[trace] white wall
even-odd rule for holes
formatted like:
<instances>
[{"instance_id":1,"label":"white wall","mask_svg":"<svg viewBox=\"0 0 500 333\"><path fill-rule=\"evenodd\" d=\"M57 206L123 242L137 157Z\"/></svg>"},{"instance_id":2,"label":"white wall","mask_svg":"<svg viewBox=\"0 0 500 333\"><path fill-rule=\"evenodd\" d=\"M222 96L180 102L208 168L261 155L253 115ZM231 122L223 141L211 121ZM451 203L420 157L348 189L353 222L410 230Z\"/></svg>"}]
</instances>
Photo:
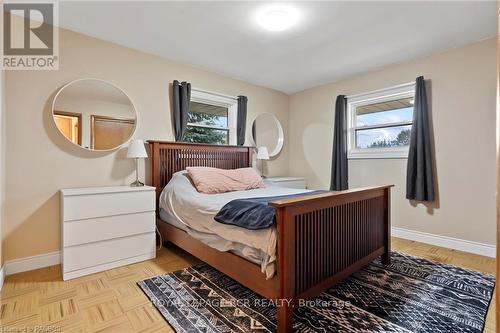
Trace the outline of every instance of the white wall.
<instances>
[{"instance_id":1,"label":"white wall","mask_svg":"<svg viewBox=\"0 0 500 333\"><path fill-rule=\"evenodd\" d=\"M385 183L394 184L392 207L393 226L423 232L488 244L496 244L495 233L496 154L495 141L496 70L496 39L490 39L409 62L394 65L346 80L314 88L292 95L290 99L290 152L290 170L293 175L305 177L312 188L328 188L330 179L332 137L335 99L338 94L352 95L412 81L421 74L431 82L430 94L435 146L438 187L438 200L433 204L427 205L411 203L405 199L406 159L349 160L349 178L350 188Z\"/></svg>"}]
</instances>

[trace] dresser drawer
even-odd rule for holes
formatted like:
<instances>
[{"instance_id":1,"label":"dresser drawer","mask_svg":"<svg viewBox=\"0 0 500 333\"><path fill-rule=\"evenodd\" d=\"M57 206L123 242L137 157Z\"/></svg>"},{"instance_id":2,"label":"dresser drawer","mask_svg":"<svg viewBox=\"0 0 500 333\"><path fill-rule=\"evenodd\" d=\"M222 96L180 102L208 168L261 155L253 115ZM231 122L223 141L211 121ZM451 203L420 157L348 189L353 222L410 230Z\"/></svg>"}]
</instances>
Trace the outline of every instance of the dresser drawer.
<instances>
[{"instance_id":1,"label":"dresser drawer","mask_svg":"<svg viewBox=\"0 0 500 333\"><path fill-rule=\"evenodd\" d=\"M63 257L63 268L64 272L69 272L90 267L104 264L144 254L155 252L155 232L149 233L97 242L64 248Z\"/></svg>"},{"instance_id":2,"label":"dresser drawer","mask_svg":"<svg viewBox=\"0 0 500 333\"><path fill-rule=\"evenodd\" d=\"M64 222L63 235L63 245L64 247L87 243L116 238L155 231L155 211L122 215L117 215L80 220L68 221Z\"/></svg>"},{"instance_id":3,"label":"dresser drawer","mask_svg":"<svg viewBox=\"0 0 500 333\"><path fill-rule=\"evenodd\" d=\"M138 192L103 193L88 195L82 195L64 196L63 201L63 221L68 221L84 219L141 212L151 211L155 211L155 191L137 191Z\"/></svg>"}]
</instances>

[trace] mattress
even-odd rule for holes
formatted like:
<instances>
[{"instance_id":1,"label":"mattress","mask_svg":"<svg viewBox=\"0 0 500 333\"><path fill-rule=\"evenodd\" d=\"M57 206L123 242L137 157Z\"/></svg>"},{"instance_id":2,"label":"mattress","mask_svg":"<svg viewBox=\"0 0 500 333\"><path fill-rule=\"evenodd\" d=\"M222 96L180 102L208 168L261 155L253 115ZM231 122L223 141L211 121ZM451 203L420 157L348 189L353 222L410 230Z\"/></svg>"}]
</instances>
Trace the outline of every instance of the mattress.
<instances>
[{"instance_id":1,"label":"mattress","mask_svg":"<svg viewBox=\"0 0 500 333\"><path fill-rule=\"evenodd\" d=\"M264 197L296 194L310 192L302 189L295 189L279 187L267 183L265 188L243 191L239 191L217 194L206 194L198 192L184 170L173 175L172 179L163 190L159 198L160 214L161 219L185 231L190 235L207 245L220 251L230 251L250 261L260 265L262 272L266 274L266 278L271 278L275 272L277 234L275 226L259 230L249 230L236 226L222 224L215 221L214 217L223 206L230 201L237 199L257 197Z\"/></svg>"},{"instance_id":2,"label":"mattress","mask_svg":"<svg viewBox=\"0 0 500 333\"><path fill-rule=\"evenodd\" d=\"M164 210L160 208L160 218L162 221L186 232L196 239L201 241L205 244L220 251L229 251L226 249L231 248L229 252L233 253L253 263L260 265L262 260L262 254L260 250L237 242L233 242L229 246L228 241L215 234L205 233L199 232L188 227L174 218L174 219Z\"/></svg>"}]
</instances>

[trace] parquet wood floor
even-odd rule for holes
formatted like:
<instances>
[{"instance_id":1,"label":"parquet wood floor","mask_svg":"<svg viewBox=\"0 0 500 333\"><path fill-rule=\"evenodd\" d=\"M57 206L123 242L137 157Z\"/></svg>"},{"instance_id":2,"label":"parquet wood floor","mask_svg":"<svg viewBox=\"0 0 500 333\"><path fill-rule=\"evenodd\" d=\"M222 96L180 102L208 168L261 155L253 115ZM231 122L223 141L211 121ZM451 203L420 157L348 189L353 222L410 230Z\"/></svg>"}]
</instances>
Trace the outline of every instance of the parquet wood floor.
<instances>
[{"instance_id":1,"label":"parquet wood floor","mask_svg":"<svg viewBox=\"0 0 500 333\"><path fill-rule=\"evenodd\" d=\"M119 333L134 332L174 332L136 285L137 281L180 269L198 262L197 260L185 252L171 245L158 252L156 259L146 261L67 281L62 281L59 265L33 271L16 274L7 277L0 295L0 332L115 332ZM393 238L393 250L404 252L437 261L473 269L491 274L495 274L495 263L494 259L405 240ZM494 300L488 314L485 332L495 332L495 305Z\"/></svg>"}]
</instances>

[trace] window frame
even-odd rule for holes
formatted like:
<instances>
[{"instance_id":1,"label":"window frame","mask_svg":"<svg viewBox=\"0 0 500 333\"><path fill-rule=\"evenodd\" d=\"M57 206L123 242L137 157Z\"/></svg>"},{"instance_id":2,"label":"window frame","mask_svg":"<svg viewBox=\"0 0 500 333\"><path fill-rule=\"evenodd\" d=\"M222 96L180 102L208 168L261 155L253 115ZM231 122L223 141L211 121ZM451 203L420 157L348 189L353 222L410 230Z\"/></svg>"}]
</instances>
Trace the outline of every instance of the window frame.
<instances>
[{"instance_id":1,"label":"window frame","mask_svg":"<svg viewBox=\"0 0 500 333\"><path fill-rule=\"evenodd\" d=\"M356 108L360 106L402 98L414 97L415 93L415 83L413 82L355 95L347 96L347 127L348 133L347 137L348 155L348 159L404 159L408 157L409 146L400 147L378 148L356 148L356 130L363 130L383 128L412 125L414 121L409 121L394 123L385 123L376 125L356 126Z\"/></svg>"},{"instance_id":2,"label":"window frame","mask_svg":"<svg viewBox=\"0 0 500 333\"><path fill-rule=\"evenodd\" d=\"M237 97L217 93L195 88L192 88L190 102L196 102L216 106L224 107L228 109L228 126L226 127L214 126L188 122L187 126L228 131L228 141L227 145L237 145L237 117L238 101Z\"/></svg>"}]
</instances>

